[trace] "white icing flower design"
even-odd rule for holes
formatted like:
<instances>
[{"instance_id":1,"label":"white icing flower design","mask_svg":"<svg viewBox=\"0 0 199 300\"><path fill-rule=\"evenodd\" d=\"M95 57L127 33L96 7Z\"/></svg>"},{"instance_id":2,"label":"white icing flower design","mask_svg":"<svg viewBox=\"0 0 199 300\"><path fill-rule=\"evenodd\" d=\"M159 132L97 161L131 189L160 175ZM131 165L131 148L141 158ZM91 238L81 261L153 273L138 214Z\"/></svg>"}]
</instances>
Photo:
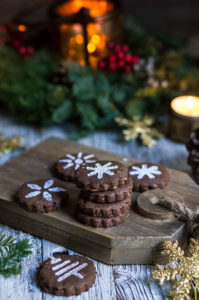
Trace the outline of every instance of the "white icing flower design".
<instances>
[{"instance_id":1,"label":"white icing flower design","mask_svg":"<svg viewBox=\"0 0 199 300\"><path fill-rule=\"evenodd\" d=\"M36 184L27 184L27 186L31 189L35 191L29 193L24 197L27 198L31 198L37 196L43 192L43 195L44 199L48 201L52 201L52 194L51 196L50 192L64 192L65 190L64 188L56 187L52 187L53 183L54 185L54 181L52 178L44 183L43 187L40 186Z\"/></svg>"},{"instance_id":2,"label":"white icing flower design","mask_svg":"<svg viewBox=\"0 0 199 300\"><path fill-rule=\"evenodd\" d=\"M102 166L100 163L96 163L95 166L96 167L86 167L87 170L91 170L93 172L88 173L88 176L92 176L97 174L97 178L101 179L105 173L106 174L107 174L111 176L115 173L110 170L117 169L118 167L117 165L113 166L111 166L112 162L109 162L107 163L106 164Z\"/></svg>"},{"instance_id":3,"label":"white icing flower design","mask_svg":"<svg viewBox=\"0 0 199 300\"><path fill-rule=\"evenodd\" d=\"M64 163L66 164L63 167L63 169L67 169L73 166L76 171L80 166L80 165L84 165L89 163L93 163L97 160L89 160L94 157L94 154L90 154L83 156L83 154L84 153L80 152L75 156L70 154L66 154L66 158L64 159L60 159L59 162Z\"/></svg>"},{"instance_id":4,"label":"white icing flower design","mask_svg":"<svg viewBox=\"0 0 199 300\"><path fill-rule=\"evenodd\" d=\"M147 164L144 164L140 167L136 166L132 166L132 171L129 172L130 175L137 175L137 179L141 179L145 176L146 176L151 179L154 179L155 177L155 175L159 175L163 173L158 169L158 166L153 166L147 167Z\"/></svg>"}]
</instances>

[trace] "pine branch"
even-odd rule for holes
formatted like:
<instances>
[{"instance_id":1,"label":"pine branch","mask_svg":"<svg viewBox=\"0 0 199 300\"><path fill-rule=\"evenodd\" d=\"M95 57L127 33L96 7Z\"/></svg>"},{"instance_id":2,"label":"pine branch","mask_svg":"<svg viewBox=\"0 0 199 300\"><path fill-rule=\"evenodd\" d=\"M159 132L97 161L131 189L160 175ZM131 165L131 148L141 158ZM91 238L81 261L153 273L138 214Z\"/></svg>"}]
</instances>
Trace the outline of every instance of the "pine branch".
<instances>
[{"instance_id":1,"label":"pine branch","mask_svg":"<svg viewBox=\"0 0 199 300\"><path fill-rule=\"evenodd\" d=\"M11 236L5 238L5 234L1 234L0 237L0 247L1 251L0 264L0 272L4 277L8 277L12 275L16 275L21 273L21 263L23 259L27 256L32 253L31 249L32 247L31 243L30 245L28 239L24 239L18 242Z\"/></svg>"},{"instance_id":2,"label":"pine branch","mask_svg":"<svg viewBox=\"0 0 199 300\"><path fill-rule=\"evenodd\" d=\"M11 236L5 237L5 234L0 234L0 259L2 258L9 253L10 249L15 245L16 241L16 239L15 238Z\"/></svg>"}]
</instances>

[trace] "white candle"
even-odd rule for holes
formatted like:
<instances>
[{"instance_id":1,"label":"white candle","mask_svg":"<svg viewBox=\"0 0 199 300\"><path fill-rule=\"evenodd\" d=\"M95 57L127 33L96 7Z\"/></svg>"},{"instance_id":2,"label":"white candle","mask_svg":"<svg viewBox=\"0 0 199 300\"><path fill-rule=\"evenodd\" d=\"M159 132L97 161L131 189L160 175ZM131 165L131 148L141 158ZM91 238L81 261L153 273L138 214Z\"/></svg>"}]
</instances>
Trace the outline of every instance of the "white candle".
<instances>
[{"instance_id":1,"label":"white candle","mask_svg":"<svg viewBox=\"0 0 199 300\"><path fill-rule=\"evenodd\" d=\"M199 97L193 96L181 96L172 100L171 105L172 110L177 113L183 116L192 117L199 117Z\"/></svg>"}]
</instances>

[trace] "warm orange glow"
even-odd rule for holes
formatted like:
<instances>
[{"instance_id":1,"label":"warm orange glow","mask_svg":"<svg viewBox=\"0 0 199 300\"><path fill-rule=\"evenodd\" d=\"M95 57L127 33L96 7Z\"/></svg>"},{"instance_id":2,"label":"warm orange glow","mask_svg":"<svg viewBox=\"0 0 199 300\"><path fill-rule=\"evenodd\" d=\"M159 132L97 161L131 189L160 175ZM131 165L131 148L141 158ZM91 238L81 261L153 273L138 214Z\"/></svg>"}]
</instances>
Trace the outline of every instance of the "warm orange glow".
<instances>
[{"instance_id":1,"label":"warm orange glow","mask_svg":"<svg viewBox=\"0 0 199 300\"><path fill-rule=\"evenodd\" d=\"M75 54L75 50L74 49L70 49L68 52L70 56L74 56Z\"/></svg>"},{"instance_id":2,"label":"warm orange glow","mask_svg":"<svg viewBox=\"0 0 199 300\"><path fill-rule=\"evenodd\" d=\"M22 32L25 32L27 30L26 26L21 24L22 25L18 25L18 30Z\"/></svg>"},{"instance_id":3,"label":"warm orange glow","mask_svg":"<svg viewBox=\"0 0 199 300\"><path fill-rule=\"evenodd\" d=\"M85 51L83 46L84 42L83 29L81 25L78 23L76 24L63 24L60 26L61 38L61 48L62 56L64 60L70 59L74 61L77 61L81 64L85 64ZM104 25L100 18L94 23L90 23L87 25L88 39L87 49L89 54L91 54L89 57L89 61L92 67L96 69L100 57L92 55L96 50L99 52L101 57L105 56L107 54L107 50L106 45L107 41L111 39L110 34L111 31L109 27L111 23L105 26ZM67 16L78 12L82 7L86 7L90 10L90 14L94 17L101 16L112 11L114 9L114 5L111 1L101 0L71 0L58 6L57 11L60 16ZM109 37L106 36L109 35Z\"/></svg>"},{"instance_id":4,"label":"warm orange glow","mask_svg":"<svg viewBox=\"0 0 199 300\"><path fill-rule=\"evenodd\" d=\"M106 40L107 38L107 37L103 32L100 36L101 40Z\"/></svg>"},{"instance_id":5,"label":"warm orange glow","mask_svg":"<svg viewBox=\"0 0 199 300\"><path fill-rule=\"evenodd\" d=\"M80 34L76 35L76 39L75 37L77 43L79 44L83 44L83 42L84 40L82 35Z\"/></svg>"},{"instance_id":6,"label":"warm orange glow","mask_svg":"<svg viewBox=\"0 0 199 300\"><path fill-rule=\"evenodd\" d=\"M62 23L61 28L63 31L65 30L68 30L69 29L69 25L65 24L63 24Z\"/></svg>"},{"instance_id":7,"label":"warm orange glow","mask_svg":"<svg viewBox=\"0 0 199 300\"><path fill-rule=\"evenodd\" d=\"M193 96L182 96L178 97L173 100L172 99L171 106L172 110L179 114L186 116L193 117L199 117L199 97Z\"/></svg>"},{"instance_id":8,"label":"warm orange glow","mask_svg":"<svg viewBox=\"0 0 199 300\"><path fill-rule=\"evenodd\" d=\"M76 41L74 37L71 37L69 41L69 43L71 46L76 44Z\"/></svg>"},{"instance_id":9,"label":"warm orange glow","mask_svg":"<svg viewBox=\"0 0 199 300\"><path fill-rule=\"evenodd\" d=\"M108 13L113 10L114 6L111 2L104 0L98 1L100 0L80 0L72 1L72 0L60 5L57 9L57 13L61 16L67 16L71 14L77 13L82 7L88 8L90 11L90 15L93 17L95 17Z\"/></svg>"}]
</instances>

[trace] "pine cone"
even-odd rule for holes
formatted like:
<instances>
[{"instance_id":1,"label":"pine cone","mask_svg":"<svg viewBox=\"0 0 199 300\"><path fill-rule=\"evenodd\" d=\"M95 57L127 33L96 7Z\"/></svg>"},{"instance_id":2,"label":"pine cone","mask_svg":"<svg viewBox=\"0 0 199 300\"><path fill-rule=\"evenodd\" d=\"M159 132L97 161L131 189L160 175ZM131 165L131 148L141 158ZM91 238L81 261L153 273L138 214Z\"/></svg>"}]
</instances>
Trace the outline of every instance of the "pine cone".
<instances>
[{"instance_id":1,"label":"pine cone","mask_svg":"<svg viewBox=\"0 0 199 300\"><path fill-rule=\"evenodd\" d=\"M188 165L189 163L192 167L196 167L199 166L199 128L196 128L191 134L190 139L186 145L188 152L189 150Z\"/></svg>"},{"instance_id":2,"label":"pine cone","mask_svg":"<svg viewBox=\"0 0 199 300\"><path fill-rule=\"evenodd\" d=\"M194 149L197 149L199 152L199 128L196 128L191 134L190 139L186 145L188 151L190 151Z\"/></svg>"},{"instance_id":3,"label":"pine cone","mask_svg":"<svg viewBox=\"0 0 199 300\"><path fill-rule=\"evenodd\" d=\"M194 167L195 166L199 166L199 150L195 149L192 149L190 152L189 156L188 157L188 164Z\"/></svg>"},{"instance_id":4,"label":"pine cone","mask_svg":"<svg viewBox=\"0 0 199 300\"><path fill-rule=\"evenodd\" d=\"M188 164L191 165L192 169L192 171L193 177L195 181L199 186L199 128L196 128L191 134L190 139L186 145L187 149L189 152L188 160Z\"/></svg>"},{"instance_id":5,"label":"pine cone","mask_svg":"<svg viewBox=\"0 0 199 300\"><path fill-rule=\"evenodd\" d=\"M194 167L196 168L192 168L192 171L193 177L196 183L199 185L199 167Z\"/></svg>"}]
</instances>

